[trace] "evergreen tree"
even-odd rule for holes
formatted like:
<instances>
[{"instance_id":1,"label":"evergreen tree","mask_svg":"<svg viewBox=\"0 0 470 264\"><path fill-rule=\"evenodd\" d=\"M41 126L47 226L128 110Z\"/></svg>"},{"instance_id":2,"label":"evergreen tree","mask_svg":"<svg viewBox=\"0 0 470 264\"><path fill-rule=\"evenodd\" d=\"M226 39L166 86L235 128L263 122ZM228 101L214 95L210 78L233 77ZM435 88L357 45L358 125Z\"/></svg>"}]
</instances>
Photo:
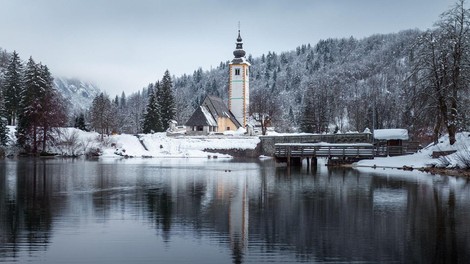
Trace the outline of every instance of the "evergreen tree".
<instances>
[{"instance_id":1,"label":"evergreen tree","mask_svg":"<svg viewBox=\"0 0 470 264\"><path fill-rule=\"evenodd\" d=\"M16 125L20 104L20 98L23 85L22 86L22 81L23 67L20 59L18 54L15 50L12 55L6 70L4 82L4 91L3 93L5 106L6 116L9 125Z\"/></svg>"},{"instance_id":2,"label":"evergreen tree","mask_svg":"<svg viewBox=\"0 0 470 264\"><path fill-rule=\"evenodd\" d=\"M302 132L311 133L315 133L317 130L317 125L315 113L314 99L311 97L307 97L304 101L304 106L302 110L302 116L301 121L300 128Z\"/></svg>"},{"instance_id":3,"label":"evergreen tree","mask_svg":"<svg viewBox=\"0 0 470 264\"><path fill-rule=\"evenodd\" d=\"M75 118L74 127L84 131L89 131L86 128L85 117L86 116L82 113L81 112L79 116Z\"/></svg>"},{"instance_id":4,"label":"evergreen tree","mask_svg":"<svg viewBox=\"0 0 470 264\"><path fill-rule=\"evenodd\" d=\"M53 80L47 67L40 64L36 64L31 56L26 67L24 82L24 88L21 93L20 110L18 114L17 141L19 145L27 152L34 153L38 153L38 146L42 141L42 152L46 151L47 142L50 137L51 128L63 125L66 121L67 116L66 114L65 105L61 96L53 87Z\"/></svg>"},{"instance_id":5,"label":"evergreen tree","mask_svg":"<svg viewBox=\"0 0 470 264\"><path fill-rule=\"evenodd\" d=\"M7 142L7 133L8 131L6 125L7 120L6 119L4 116L5 116L4 99L1 89L0 90L0 146L5 146Z\"/></svg>"},{"instance_id":6,"label":"evergreen tree","mask_svg":"<svg viewBox=\"0 0 470 264\"><path fill-rule=\"evenodd\" d=\"M24 81L24 88L21 93L20 108L21 109L18 114L17 135L17 141L18 145L28 152L37 153L37 140L38 114L37 114L40 110L40 98L42 98L42 89L40 85L41 81L40 80L39 69L31 56L26 66Z\"/></svg>"},{"instance_id":7,"label":"evergreen tree","mask_svg":"<svg viewBox=\"0 0 470 264\"><path fill-rule=\"evenodd\" d=\"M40 104L41 104L40 112L38 113L39 119L39 125L41 129L42 137L42 151L46 153L47 142L51 137L52 128L62 126L66 123L67 119L67 115L64 101L60 93L57 92L53 86L53 79L47 66L39 64L41 87L43 93Z\"/></svg>"},{"instance_id":8,"label":"evergreen tree","mask_svg":"<svg viewBox=\"0 0 470 264\"><path fill-rule=\"evenodd\" d=\"M161 84L157 92L159 97L157 98L160 108L161 118L161 122L163 127L162 131L168 128L170 120L174 120L176 115L175 100L173 93L173 85L170 74L168 70L166 70L163 77Z\"/></svg>"},{"instance_id":9,"label":"evergreen tree","mask_svg":"<svg viewBox=\"0 0 470 264\"><path fill-rule=\"evenodd\" d=\"M149 96L149 98L142 126L143 126L143 132L146 133L159 132L164 130L162 123L159 103L158 100L158 94L160 89L158 81L152 90L153 92Z\"/></svg>"},{"instance_id":10,"label":"evergreen tree","mask_svg":"<svg viewBox=\"0 0 470 264\"><path fill-rule=\"evenodd\" d=\"M124 92L125 91L123 91L120 98L120 105L119 103L120 109L125 109L126 107L126 96Z\"/></svg>"},{"instance_id":11,"label":"evergreen tree","mask_svg":"<svg viewBox=\"0 0 470 264\"><path fill-rule=\"evenodd\" d=\"M92 103L92 106L90 110L91 114L91 123L92 127L98 131L101 135L101 139L103 139L103 135L105 134L109 135L112 131L112 127L115 122L115 113L109 96L103 93L101 93L95 97Z\"/></svg>"},{"instance_id":12,"label":"evergreen tree","mask_svg":"<svg viewBox=\"0 0 470 264\"><path fill-rule=\"evenodd\" d=\"M114 100L113 101L114 106L117 108L119 108L119 100L120 102L118 95L116 95Z\"/></svg>"}]
</instances>

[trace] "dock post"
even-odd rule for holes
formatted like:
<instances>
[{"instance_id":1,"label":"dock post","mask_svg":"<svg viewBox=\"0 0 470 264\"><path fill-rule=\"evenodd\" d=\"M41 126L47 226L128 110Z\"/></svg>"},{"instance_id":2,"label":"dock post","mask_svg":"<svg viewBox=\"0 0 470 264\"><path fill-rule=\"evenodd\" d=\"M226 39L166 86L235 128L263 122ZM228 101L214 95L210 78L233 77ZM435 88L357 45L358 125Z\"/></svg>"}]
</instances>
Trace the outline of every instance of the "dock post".
<instances>
[{"instance_id":1,"label":"dock post","mask_svg":"<svg viewBox=\"0 0 470 264\"><path fill-rule=\"evenodd\" d=\"M290 153L291 155L290 147L288 147L287 150L287 166L290 167L291 160L291 156Z\"/></svg>"},{"instance_id":2,"label":"dock post","mask_svg":"<svg viewBox=\"0 0 470 264\"><path fill-rule=\"evenodd\" d=\"M317 168L317 158L312 157L311 164L312 169L315 168Z\"/></svg>"}]
</instances>

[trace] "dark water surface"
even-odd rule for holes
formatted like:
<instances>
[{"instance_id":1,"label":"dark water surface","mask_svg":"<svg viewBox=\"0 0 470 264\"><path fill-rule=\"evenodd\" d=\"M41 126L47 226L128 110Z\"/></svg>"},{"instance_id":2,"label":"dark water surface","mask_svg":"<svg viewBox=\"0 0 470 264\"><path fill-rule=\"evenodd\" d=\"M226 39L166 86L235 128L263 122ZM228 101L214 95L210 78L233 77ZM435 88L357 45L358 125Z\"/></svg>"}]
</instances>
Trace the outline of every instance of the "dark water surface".
<instances>
[{"instance_id":1,"label":"dark water surface","mask_svg":"<svg viewBox=\"0 0 470 264\"><path fill-rule=\"evenodd\" d=\"M396 171L340 169L330 170L322 166L312 172L305 169L289 170L275 167L272 161L243 161L192 159L104 160L54 160L0 160L0 262L19 263L292 263L300 262L321 263L365 263L470 263L470 182L465 179Z\"/></svg>"}]
</instances>

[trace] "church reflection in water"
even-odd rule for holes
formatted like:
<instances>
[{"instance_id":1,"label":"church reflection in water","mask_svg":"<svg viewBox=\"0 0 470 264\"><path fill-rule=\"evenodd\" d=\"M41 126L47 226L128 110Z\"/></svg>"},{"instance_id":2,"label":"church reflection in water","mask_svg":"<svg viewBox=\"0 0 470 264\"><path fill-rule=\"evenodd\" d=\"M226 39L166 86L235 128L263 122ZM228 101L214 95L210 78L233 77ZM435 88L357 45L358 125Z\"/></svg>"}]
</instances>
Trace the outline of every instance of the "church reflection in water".
<instances>
[{"instance_id":1,"label":"church reflection in water","mask_svg":"<svg viewBox=\"0 0 470 264\"><path fill-rule=\"evenodd\" d=\"M23 253L45 252L54 241L54 236L65 236L56 226L60 224L85 229L87 221L98 222L105 226L118 218L139 219L140 223L152 229L170 247L177 247L175 235L183 233L205 241L215 241L230 251L232 263L238 263L265 256L279 256L295 261L341 261L454 262L470 258L470 219L470 185L463 179L410 174L406 175L393 175L380 172L320 168L313 172L274 167L272 163L217 162L197 165L183 163L169 166L149 164L104 164L100 162L70 161L21 160L1 162L0 167L0 259L15 259Z\"/></svg>"}]
</instances>

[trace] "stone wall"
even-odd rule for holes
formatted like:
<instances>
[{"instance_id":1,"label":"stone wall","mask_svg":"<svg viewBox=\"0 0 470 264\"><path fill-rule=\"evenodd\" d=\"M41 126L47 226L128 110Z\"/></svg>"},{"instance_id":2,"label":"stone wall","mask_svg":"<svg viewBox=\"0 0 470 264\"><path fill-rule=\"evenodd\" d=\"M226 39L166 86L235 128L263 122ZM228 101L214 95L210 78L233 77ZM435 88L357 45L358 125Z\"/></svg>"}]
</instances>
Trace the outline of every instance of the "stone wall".
<instances>
[{"instance_id":1,"label":"stone wall","mask_svg":"<svg viewBox=\"0 0 470 264\"><path fill-rule=\"evenodd\" d=\"M258 143L255 149L204 149L204 151L212 153L217 153L230 155L237 158L258 158L261 154L261 143Z\"/></svg>"}]
</instances>

